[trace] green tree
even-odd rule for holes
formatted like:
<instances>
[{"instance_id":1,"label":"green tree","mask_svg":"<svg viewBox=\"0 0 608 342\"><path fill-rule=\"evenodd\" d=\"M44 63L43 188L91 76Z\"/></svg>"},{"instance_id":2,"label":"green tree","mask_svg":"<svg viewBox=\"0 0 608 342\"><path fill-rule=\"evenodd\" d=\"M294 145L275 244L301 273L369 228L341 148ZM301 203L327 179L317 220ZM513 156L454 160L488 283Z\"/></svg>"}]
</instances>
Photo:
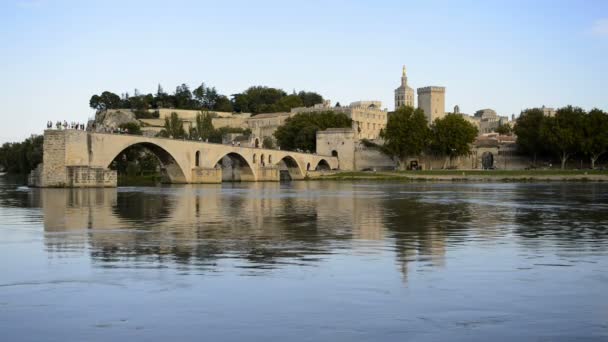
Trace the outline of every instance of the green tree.
<instances>
[{"instance_id":1,"label":"green tree","mask_svg":"<svg viewBox=\"0 0 608 342\"><path fill-rule=\"evenodd\" d=\"M598 109L593 109L584 117L583 129L582 148L582 152L589 156L591 163L591 168L594 169L597 159L608 150L608 113Z\"/></svg>"},{"instance_id":2,"label":"green tree","mask_svg":"<svg viewBox=\"0 0 608 342\"><path fill-rule=\"evenodd\" d=\"M419 156L428 146L430 135L430 131L423 110L419 108L415 109L409 106L402 106L394 112L389 115L386 128L381 135L385 139L384 147L384 151L398 161L401 167L405 163L405 159L409 156Z\"/></svg>"},{"instance_id":3,"label":"green tree","mask_svg":"<svg viewBox=\"0 0 608 342\"><path fill-rule=\"evenodd\" d=\"M264 137L262 144L262 147L265 148L270 149L274 149L275 147L275 145L273 139L269 137Z\"/></svg>"},{"instance_id":4,"label":"green tree","mask_svg":"<svg viewBox=\"0 0 608 342\"><path fill-rule=\"evenodd\" d=\"M142 135L142 133L141 128L139 124L134 122L130 122L128 123L124 123L120 125L119 124L119 128L126 130L128 134L138 135Z\"/></svg>"},{"instance_id":5,"label":"green tree","mask_svg":"<svg viewBox=\"0 0 608 342\"><path fill-rule=\"evenodd\" d=\"M540 132L541 138L548 148L559 156L561 163L561 169L565 169L566 161L574 154L581 151L581 147L583 140L583 122L585 114L584 110L578 107L568 106L557 110L555 116L551 117L547 117L543 120Z\"/></svg>"},{"instance_id":6,"label":"green tree","mask_svg":"<svg viewBox=\"0 0 608 342\"><path fill-rule=\"evenodd\" d=\"M313 92L300 91L297 95L301 100L302 101L302 105L306 107L311 107L315 105L315 104L319 104L323 102L323 98L320 94Z\"/></svg>"},{"instance_id":7,"label":"green tree","mask_svg":"<svg viewBox=\"0 0 608 342\"><path fill-rule=\"evenodd\" d=\"M193 132L191 136L197 139L204 140L208 140L213 136L214 132L214 127L212 122L212 118L211 114L205 111L198 114L195 119L195 126Z\"/></svg>"},{"instance_id":8,"label":"green tree","mask_svg":"<svg viewBox=\"0 0 608 342\"><path fill-rule=\"evenodd\" d=\"M97 110L97 111L101 111L109 109L117 109L121 107L121 100L120 96L108 91L104 91L101 95L93 95L89 102L90 107Z\"/></svg>"},{"instance_id":9,"label":"green tree","mask_svg":"<svg viewBox=\"0 0 608 342\"><path fill-rule=\"evenodd\" d=\"M544 150L544 146L540 132L543 121L545 118L542 110L538 108L531 109L527 109L522 112L516 121L513 131L517 137L517 147L520 152L533 156L533 165L536 166L537 156Z\"/></svg>"},{"instance_id":10,"label":"green tree","mask_svg":"<svg viewBox=\"0 0 608 342\"><path fill-rule=\"evenodd\" d=\"M477 128L472 124L465 120L461 115L453 114L449 114L444 117L435 120L431 126L431 150L438 154L446 156L446 160L444 168L453 158L469 154L471 145L477 136L478 132Z\"/></svg>"},{"instance_id":11,"label":"green tree","mask_svg":"<svg viewBox=\"0 0 608 342\"><path fill-rule=\"evenodd\" d=\"M503 135L511 135L513 132L513 130L511 126L507 124L501 124L503 125L499 125L496 129L496 133Z\"/></svg>"},{"instance_id":12,"label":"green tree","mask_svg":"<svg viewBox=\"0 0 608 342\"><path fill-rule=\"evenodd\" d=\"M186 137L186 133L183 126L183 120L180 119L177 113L172 112L170 116L165 118L165 123L164 128L159 134L160 136L165 137L176 139L181 139Z\"/></svg>"},{"instance_id":13,"label":"green tree","mask_svg":"<svg viewBox=\"0 0 608 342\"><path fill-rule=\"evenodd\" d=\"M285 124L279 127L274 134L278 144L282 149L291 150L300 149L306 151L316 151L316 131L323 130L329 128L333 128L352 127L352 120L342 113L336 113L332 111L324 111L326 112L308 113L300 113L286 120Z\"/></svg>"},{"instance_id":14,"label":"green tree","mask_svg":"<svg viewBox=\"0 0 608 342\"><path fill-rule=\"evenodd\" d=\"M27 174L33 170L38 164L42 162L43 152L43 143L44 137L41 135L36 135L26 139L22 142L8 143L4 143L0 148L0 169L1 169L9 173L20 174Z\"/></svg>"}]
</instances>

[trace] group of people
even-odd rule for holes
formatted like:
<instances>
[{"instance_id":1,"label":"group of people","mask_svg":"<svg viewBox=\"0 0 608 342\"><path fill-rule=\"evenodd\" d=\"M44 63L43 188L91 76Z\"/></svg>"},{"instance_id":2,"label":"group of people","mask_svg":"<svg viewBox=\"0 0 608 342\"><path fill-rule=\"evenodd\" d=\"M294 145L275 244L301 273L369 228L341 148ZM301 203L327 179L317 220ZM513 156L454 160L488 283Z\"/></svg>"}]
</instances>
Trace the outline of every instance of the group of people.
<instances>
[{"instance_id":1,"label":"group of people","mask_svg":"<svg viewBox=\"0 0 608 342\"><path fill-rule=\"evenodd\" d=\"M68 122L64 120L63 122L58 120L55 124L56 129L71 129L84 130L86 129L86 125L82 123L73 122L69 123ZM47 121L47 129L51 129L53 126L53 122L51 121Z\"/></svg>"}]
</instances>

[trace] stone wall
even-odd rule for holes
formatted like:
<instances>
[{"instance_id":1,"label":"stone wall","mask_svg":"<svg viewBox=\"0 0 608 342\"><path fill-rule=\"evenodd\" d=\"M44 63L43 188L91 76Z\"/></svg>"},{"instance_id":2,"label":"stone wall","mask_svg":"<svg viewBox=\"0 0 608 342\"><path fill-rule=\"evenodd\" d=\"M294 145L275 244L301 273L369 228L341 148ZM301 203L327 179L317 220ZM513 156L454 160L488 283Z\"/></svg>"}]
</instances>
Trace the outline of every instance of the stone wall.
<instances>
[{"instance_id":1,"label":"stone wall","mask_svg":"<svg viewBox=\"0 0 608 342\"><path fill-rule=\"evenodd\" d=\"M338 168L342 170L355 170L355 152L356 134L354 130L347 128L331 128L326 130L317 132L316 139L316 152L318 155L337 156L339 160Z\"/></svg>"}]
</instances>

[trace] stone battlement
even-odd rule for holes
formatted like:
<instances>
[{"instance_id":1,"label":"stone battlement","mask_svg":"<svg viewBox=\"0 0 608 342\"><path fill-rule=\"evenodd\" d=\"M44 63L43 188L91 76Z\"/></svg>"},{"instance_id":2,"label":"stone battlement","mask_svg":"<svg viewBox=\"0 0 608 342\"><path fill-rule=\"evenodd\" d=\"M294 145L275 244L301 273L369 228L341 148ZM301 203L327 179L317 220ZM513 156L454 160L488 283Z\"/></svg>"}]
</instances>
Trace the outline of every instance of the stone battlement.
<instances>
[{"instance_id":1,"label":"stone battlement","mask_svg":"<svg viewBox=\"0 0 608 342\"><path fill-rule=\"evenodd\" d=\"M422 87L417 89L418 94L424 93L435 92L442 92L444 93L446 88L445 87L435 86L428 86L426 87Z\"/></svg>"}]
</instances>

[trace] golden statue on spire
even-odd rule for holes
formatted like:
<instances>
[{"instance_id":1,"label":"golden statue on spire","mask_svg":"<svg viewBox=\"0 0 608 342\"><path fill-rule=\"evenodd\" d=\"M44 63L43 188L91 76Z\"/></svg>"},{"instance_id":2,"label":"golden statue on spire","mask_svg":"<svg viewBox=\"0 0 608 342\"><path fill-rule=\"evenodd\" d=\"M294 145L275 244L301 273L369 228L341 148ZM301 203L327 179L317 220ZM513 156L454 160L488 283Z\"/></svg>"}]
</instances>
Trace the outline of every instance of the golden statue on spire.
<instances>
[{"instance_id":1,"label":"golden statue on spire","mask_svg":"<svg viewBox=\"0 0 608 342\"><path fill-rule=\"evenodd\" d=\"M406 76L406 67L407 66L403 65L402 70L402 75L405 76Z\"/></svg>"}]
</instances>

